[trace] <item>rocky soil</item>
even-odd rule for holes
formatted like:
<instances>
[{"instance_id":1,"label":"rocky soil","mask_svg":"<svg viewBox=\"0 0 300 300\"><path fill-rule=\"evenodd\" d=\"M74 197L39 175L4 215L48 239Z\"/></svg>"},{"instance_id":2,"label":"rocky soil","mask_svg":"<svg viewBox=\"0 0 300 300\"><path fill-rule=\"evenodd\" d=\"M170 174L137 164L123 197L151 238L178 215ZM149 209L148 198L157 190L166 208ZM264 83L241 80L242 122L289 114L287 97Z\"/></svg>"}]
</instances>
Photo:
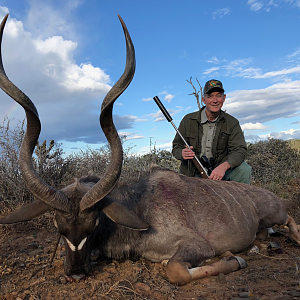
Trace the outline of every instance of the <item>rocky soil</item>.
<instances>
[{"instance_id":1,"label":"rocky soil","mask_svg":"<svg viewBox=\"0 0 300 300\"><path fill-rule=\"evenodd\" d=\"M238 254L248 262L248 268L226 275L222 274L218 276L202 279L181 287L170 284L167 280L164 266L157 263L152 263L145 260L131 261L93 261L94 275L82 281L70 283L66 281L63 270L64 250L64 245L59 244L51 268L49 265L57 243L58 235L54 227L30 222L26 224L18 224L2 228L0 242L0 300L67 299L158 299L193 299L197 300L220 299L264 299L277 300L300 299L300 272L300 248L291 241L285 234L284 230L276 236L269 237L264 244L264 249L250 254L246 251Z\"/></svg>"}]
</instances>

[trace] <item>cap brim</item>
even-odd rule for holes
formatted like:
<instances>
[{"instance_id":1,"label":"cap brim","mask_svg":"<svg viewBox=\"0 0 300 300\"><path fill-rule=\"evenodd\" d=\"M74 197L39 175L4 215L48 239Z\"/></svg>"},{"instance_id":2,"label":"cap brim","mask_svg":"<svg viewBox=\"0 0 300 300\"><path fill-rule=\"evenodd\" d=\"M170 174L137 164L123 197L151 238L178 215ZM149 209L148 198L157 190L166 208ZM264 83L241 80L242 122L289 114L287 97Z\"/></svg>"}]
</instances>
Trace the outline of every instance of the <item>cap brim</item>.
<instances>
[{"instance_id":1,"label":"cap brim","mask_svg":"<svg viewBox=\"0 0 300 300\"><path fill-rule=\"evenodd\" d=\"M205 93L206 94L207 94L218 91L224 92L225 90L219 87L214 87L212 88Z\"/></svg>"}]
</instances>

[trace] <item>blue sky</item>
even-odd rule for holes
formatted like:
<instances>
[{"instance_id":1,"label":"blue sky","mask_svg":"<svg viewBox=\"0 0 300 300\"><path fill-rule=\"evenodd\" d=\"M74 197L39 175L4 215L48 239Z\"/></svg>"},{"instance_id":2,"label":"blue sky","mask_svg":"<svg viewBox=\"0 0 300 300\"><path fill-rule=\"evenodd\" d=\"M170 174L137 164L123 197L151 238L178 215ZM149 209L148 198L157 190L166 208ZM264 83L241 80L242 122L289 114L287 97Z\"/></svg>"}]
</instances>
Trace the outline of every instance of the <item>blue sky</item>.
<instances>
[{"instance_id":1,"label":"blue sky","mask_svg":"<svg viewBox=\"0 0 300 300\"><path fill-rule=\"evenodd\" d=\"M202 86L210 79L222 80L227 96L223 109L240 120L247 141L251 142L270 137L286 139L300 138L300 34L300 0L243 0L239 1L153 0L118 0L104 1L100 0L42 1L0 0L0 19L9 11L9 18L5 29L2 47L3 62L8 77L32 99L38 109L42 124L41 140L54 140L62 143L67 154L84 147L99 148L106 140L99 126L99 114L102 101L106 93L122 74L125 64L125 40L117 14L121 15L127 26L135 46L137 67L134 79L128 88L118 99L114 108L114 118L119 134L128 136L124 147L135 145L133 151L142 154L149 152L151 145L159 149L170 149L175 132L171 124L166 121L152 99L156 94L161 99L177 126L184 115L198 109L192 86L187 82L191 77L195 87L200 90L196 78ZM15 121L24 119L25 115L23 109L0 90L0 122L6 116Z\"/></svg>"}]
</instances>

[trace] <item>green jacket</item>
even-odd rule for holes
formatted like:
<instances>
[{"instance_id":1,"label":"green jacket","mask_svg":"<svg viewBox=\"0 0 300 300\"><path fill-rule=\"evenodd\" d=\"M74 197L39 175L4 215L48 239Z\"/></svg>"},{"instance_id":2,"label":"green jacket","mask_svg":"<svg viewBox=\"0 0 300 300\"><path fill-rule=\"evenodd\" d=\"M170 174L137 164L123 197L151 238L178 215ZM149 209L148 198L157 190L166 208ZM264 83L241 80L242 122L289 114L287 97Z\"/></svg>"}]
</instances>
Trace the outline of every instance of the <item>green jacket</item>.
<instances>
[{"instance_id":1,"label":"green jacket","mask_svg":"<svg viewBox=\"0 0 300 300\"><path fill-rule=\"evenodd\" d=\"M215 160L215 167L226 161L227 161L232 168L239 166L244 161L247 150L247 146L245 140L244 135L237 119L221 110L220 116L216 122L216 125L214 139L212 145L212 154ZM181 122L178 129L184 138L190 146L193 146L193 150L196 154L198 159L201 152L201 144L203 132L203 128L201 124L201 113L204 107L200 111L194 112L186 115ZM182 156L182 149L186 146L177 132L173 142L173 146L172 153L175 158L181 160L180 173L189 176L194 176L195 174L196 168L191 160L184 160Z\"/></svg>"}]
</instances>

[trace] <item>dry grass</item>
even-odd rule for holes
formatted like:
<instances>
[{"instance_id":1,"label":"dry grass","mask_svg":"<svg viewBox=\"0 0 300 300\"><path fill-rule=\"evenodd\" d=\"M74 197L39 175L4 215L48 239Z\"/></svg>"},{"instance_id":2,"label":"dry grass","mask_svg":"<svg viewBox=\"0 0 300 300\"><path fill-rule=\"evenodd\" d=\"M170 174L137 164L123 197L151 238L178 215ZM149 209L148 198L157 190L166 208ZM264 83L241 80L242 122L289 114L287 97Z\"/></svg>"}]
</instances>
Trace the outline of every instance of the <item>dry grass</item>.
<instances>
[{"instance_id":1,"label":"dry grass","mask_svg":"<svg viewBox=\"0 0 300 300\"><path fill-rule=\"evenodd\" d=\"M296 149L298 152L299 154L300 152L300 139L293 139L295 140L290 140L289 142L292 149Z\"/></svg>"},{"instance_id":2,"label":"dry grass","mask_svg":"<svg viewBox=\"0 0 300 300\"><path fill-rule=\"evenodd\" d=\"M48 184L57 189L61 188L74 180L91 173L100 177L104 175L110 160L110 148L107 144L96 150L86 148L75 154L64 156L62 145L58 144L51 140L48 146L46 141L38 143L33 158L33 163L40 177ZM253 174L252 183L270 190L286 198L285 191L292 181L300 177L300 162L299 158L300 140L294 140L290 142L274 139L248 145L248 152L247 161L252 167ZM0 126L0 208L2 212L13 209L26 202L34 200L24 185L18 162L19 151L24 134L24 122L20 122L12 131L10 127L10 121L6 118ZM123 185L131 185L147 174L153 164L179 172L180 161L176 160L169 151L156 149L155 145L148 154L140 156L133 154L133 146L124 147L124 159L122 172L118 184ZM126 140L125 136L122 141Z\"/></svg>"}]
</instances>

